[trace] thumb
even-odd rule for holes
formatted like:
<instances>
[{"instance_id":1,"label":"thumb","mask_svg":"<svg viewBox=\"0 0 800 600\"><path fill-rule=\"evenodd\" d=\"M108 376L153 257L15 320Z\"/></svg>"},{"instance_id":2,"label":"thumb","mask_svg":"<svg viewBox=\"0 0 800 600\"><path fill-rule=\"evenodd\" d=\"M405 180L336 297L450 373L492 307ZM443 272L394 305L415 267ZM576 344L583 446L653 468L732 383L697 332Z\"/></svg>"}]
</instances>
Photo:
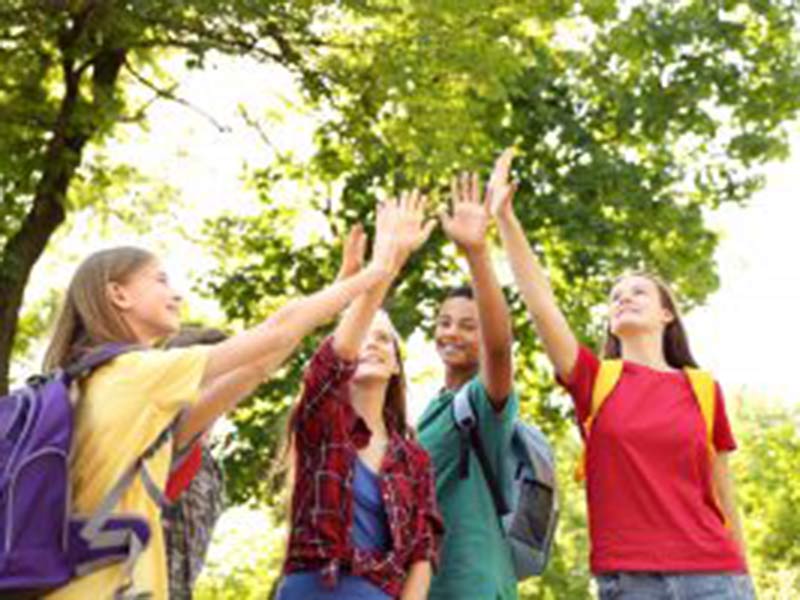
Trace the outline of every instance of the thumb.
<instances>
[{"instance_id":1,"label":"thumb","mask_svg":"<svg viewBox=\"0 0 800 600\"><path fill-rule=\"evenodd\" d=\"M424 226L421 231L414 249L420 248L429 238L431 234L437 225L437 221L434 219L430 219Z\"/></svg>"}]
</instances>

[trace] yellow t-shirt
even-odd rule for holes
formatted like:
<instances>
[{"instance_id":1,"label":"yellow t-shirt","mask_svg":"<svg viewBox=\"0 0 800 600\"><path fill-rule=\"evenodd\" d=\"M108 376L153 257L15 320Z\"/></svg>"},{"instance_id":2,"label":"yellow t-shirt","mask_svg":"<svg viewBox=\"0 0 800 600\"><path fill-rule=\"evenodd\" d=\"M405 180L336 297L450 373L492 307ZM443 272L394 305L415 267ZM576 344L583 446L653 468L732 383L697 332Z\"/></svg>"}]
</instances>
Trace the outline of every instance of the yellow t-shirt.
<instances>
[{"instance_id":1,"label":"yellow t-shirt","mask_svg":"<svg viewBox=\"0 0 800 600\"><path fill-rule=\"evenodd\" d=\"M196 346L184 349L136 351L121 356L94 372L85 383L76 411L76 423L71 472L74 513L91 515L125 470L131 465L170 423L185 406L196 402L209 351L208 346ZM132 591L152 593L153 600L166 600L168 596L168 577L159 508L146 491L138 476L121 498L113 513L132 513L145 518L150 526L151 535L149 544L136 563ZM64 587L47 596L47 600L104 600L112 598L116 589L124 583L124 570L122 564L116 564L74 580ZM166 443L147 463L148 470L156 484L163 490L167 481L173 445Z\"/></svg>"}]
</instances>

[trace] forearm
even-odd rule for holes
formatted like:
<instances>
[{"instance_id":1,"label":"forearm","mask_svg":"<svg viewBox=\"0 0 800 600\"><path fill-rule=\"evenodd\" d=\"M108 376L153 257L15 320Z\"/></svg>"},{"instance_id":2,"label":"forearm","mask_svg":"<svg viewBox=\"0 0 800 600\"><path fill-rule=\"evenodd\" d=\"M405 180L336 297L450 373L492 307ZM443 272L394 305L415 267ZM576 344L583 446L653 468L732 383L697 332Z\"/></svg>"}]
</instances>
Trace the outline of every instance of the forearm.
<instances>
[{"instance_id":1,"label":"forearm","mask_svg":"<svg viewBox=\"0 0 800 600\"><path fill-rule=\"evenodd\" d=\"M506 250L515 280L524 303L541 339L547 354L559 374L565 377L571 373L577 355L578 343L558 305L548 278L538 259L529 244L520 223L511 210L497 219L498 228L503 245Z\"/></svg>"},{"instance_id":2,"label":"forearm","mask_svg":"<svg viewBox=\"0 0 800 600\"><path fill-rule=\"evenodd\" d=\"M344 360L351 361L357 358L363 341L374 317L380 308L392 281L388 278L358 297L345 312L335 330L333 342L335 353Z\"/></svg>"},{"instance_id":3,"label":"forearm","mask_svg":"<svg viewBox=\"0 0 800 600\"><path fill-rule=\"evenodd\" d=\"M473 285L478 312L481 337L481 351L484 382L491 399L504 402L512 388L512 356L511 352L512 338L510 317L507 304L491 263L488 247L484 247L466 253Z\"/></svg>"},{"instance_id":4,"label":"forearm","mask_svg":"<svg viewBox=\"0 0 800 600\"><path fill-rule=\"evenodd\" d=\"M242 400L251 394L260 383L265 379L267 371L274 367L271 362L261 361L254 364L242 367L228 374L219 377L208 384L201 390L199 399L192 407L187 410L175 434L175 446L180 449L190 442L198 435L209 429L218 417L231 410Z\"/></svg>"},{"instance_id":5,"label":"forearm","mask_svg":"<svg viewBox=\"0 0 800 600\"><path fill-rule=\"evenodd\" d=\"M400 598L402 600L426 600L432 575L431 563L427 561L420 561L412 564L409 570L409 573L404 583Z\"/></svg>"},{"instance_id":6,"label":"forearm","mask_svg":"<svg viewBox=\"0 0 800 600\"><path fill-rule=\"evenodd\" d=\"M746 547L742 525L735 497L735 488L729 471L727 453L719 453L714 457L713 472L713 477L716 495L721 508L724 514L730 533L739 547L742 554L746 561Z\"/></svg>"},{"instance_id":7,"label":"forearm","mask_svg":"<svg viewBox=\"0 0 800 600\"><path fill-rule=\"evenodd\" d=\"M268 354L292 346L309 333L342 311L355 297L386 279L390 273L376 266L364 270L353 276L333 284L309 296L292 301L280 309L269 319L260 325L220 343L212 348L204 375L203 383L207 383L220 375L231 371L242 365L256 362Z\"/></svg>"}]
</instances>

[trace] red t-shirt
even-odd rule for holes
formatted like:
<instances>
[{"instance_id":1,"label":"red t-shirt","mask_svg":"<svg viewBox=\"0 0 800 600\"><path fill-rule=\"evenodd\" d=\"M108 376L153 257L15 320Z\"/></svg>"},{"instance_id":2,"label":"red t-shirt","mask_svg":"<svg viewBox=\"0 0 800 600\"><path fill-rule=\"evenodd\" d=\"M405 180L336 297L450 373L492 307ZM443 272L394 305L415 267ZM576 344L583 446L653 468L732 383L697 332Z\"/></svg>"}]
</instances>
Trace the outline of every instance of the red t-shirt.
<instances>
[{"instance_id":1,"label":"red t-shirt","mask_svg":"<svg viewBox=\"0 0 800 600\"><path fill-rule=\"evenodd\" d=\"M707 445L705 424L688 379L682 371L663 372L625 361L620 381L601 408L591 430L587 450L586 484L591 546L591 568L594 573L617 571L715 571L746 572L746 566L735 542L724 524L723 517L712 495L712 474ZM572 396L579 422L583 423L590 409L593 386L599 369L599 360L591 351L581 346L576 364L568 382L561 382ZM717 451L730 451L736 448L720 388L716 384L716 405L713 442Z\"/></svg>"}]
</instances>

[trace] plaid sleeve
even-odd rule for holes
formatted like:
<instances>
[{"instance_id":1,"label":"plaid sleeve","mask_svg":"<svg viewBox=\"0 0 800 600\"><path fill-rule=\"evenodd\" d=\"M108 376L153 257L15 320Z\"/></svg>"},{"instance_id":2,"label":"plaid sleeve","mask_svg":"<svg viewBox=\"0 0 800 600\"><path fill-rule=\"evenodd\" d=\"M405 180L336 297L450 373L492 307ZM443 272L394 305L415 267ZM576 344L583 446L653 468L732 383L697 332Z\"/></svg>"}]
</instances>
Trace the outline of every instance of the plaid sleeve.
<instances>
[{"instance_id":1,"label":"plaid sleeve","mask_svg":"<svg viewBox=\"0 0 800 600\"><path fill-rule=\"evenodd\" d=\"M413 548L410 553L408 566L416 562L430 561L434 570L438 568L440 548L444 533L444 524L437 503L435 485L435 475L433 465L425 451L420 449L415 458L415 463L421 474L418 480L416 493L417 517L418 534Z\"/></svg>"},{"instance_id":2,"label":"plaid sleeve","mask_svg":"<svg viewBox=\"0 0 800 600\"><path fill-rule=\"evenodd\" d=\"M335 352L333 346L333 336L325 339L313 355L306 368L304 375L304 384L297 415L299 425L311 419L316 415L320 416L324 413L326 404L335 402L346 397L344 389L356 369L357 363L343 360Z\"/></svg>"}]
</instances>

